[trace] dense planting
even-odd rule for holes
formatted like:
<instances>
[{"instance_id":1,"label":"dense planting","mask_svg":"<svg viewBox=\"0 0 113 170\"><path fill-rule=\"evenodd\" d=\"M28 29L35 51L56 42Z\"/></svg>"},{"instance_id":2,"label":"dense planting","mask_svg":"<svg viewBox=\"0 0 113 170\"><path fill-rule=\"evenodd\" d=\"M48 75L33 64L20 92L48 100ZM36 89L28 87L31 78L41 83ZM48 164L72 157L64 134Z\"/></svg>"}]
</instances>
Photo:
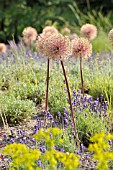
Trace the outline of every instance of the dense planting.
<instances>
[{"instance_id":1,"label":"dense planting","mask_svg":"<svg viewBox=\"0 0 113 170\"><path fill-rule=\"evenodd\" d=\"M113 141L113 124L113 56L112 52L106 52L94 53L92 50L92 46L90 40L95 38L97 34L97 28L90 24L87 24L82 27L81 31L84 36L83 38L76 37L70 40L70 36L63 36L53 27L46 27L40 35L37 34L36 30L31 27L25 28L23 32L23 36L18 44L13 41L9 42L9 46L5 46L1 43L0 64L0 124L1 128L0 133L0 149L1 153L0 160L2 170L5 163L5 169L18 170L33 170L44 169L63 170L86 169L96 168L100 170L112 168L113 152L112 153ZM112 29L109 34L109 38L111 43L113 42L112 33ZM25 124L24 126L20 128L21 123Z\"/></svg>"}]
</instances>

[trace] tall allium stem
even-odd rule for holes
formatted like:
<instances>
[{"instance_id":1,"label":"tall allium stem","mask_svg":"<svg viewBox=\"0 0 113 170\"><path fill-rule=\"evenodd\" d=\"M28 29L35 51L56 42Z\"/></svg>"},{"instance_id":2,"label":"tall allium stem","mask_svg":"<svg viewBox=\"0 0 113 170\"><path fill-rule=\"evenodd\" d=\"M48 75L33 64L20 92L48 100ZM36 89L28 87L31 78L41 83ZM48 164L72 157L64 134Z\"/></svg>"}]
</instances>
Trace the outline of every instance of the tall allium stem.
<instances>
[{"instance_id":1,"label":"tall allium stem","mask_svg":"<svg viewBox=\"0 0 113 170\"><path fill-rule=\"evenodd\" d=\"M46 84L46 95L45 108L46 113L48 111L48 96L49 82L49 62L50 62L48 57L47 66L47 71ZM44 116L44 127L46 127L46 114Z\"/></svg>"},{"instance_id":2,"label":"tall allium stem","mask_svg":"<svg viewBox=\"0 0 113 170\"><path fill-rule=\"evenodd\" d=\"M64 66L63 61L61 61L61 65L62 65L63 72L65 79L65 81L67 89L69 101L71 113L73 123L74 127L75 136L76 140L76 145L79 147L80 146L79 141L77 130L76 126L76 122L74 118L74 114L72 105L70 92L68 82L66 75L66 72Z\"/></svg>"},{"instance_id":3,"label":"tall allium stem","mask_svg":"<svg viewBox=\"0 0 113 170\"><path fill-rule=\"evenodd\" d=\"M81 79L82 89L82 93L84 97L84 82L83 78L82 65L82 57L80 57L80 73Z\"/></svg>"}]
</instances>

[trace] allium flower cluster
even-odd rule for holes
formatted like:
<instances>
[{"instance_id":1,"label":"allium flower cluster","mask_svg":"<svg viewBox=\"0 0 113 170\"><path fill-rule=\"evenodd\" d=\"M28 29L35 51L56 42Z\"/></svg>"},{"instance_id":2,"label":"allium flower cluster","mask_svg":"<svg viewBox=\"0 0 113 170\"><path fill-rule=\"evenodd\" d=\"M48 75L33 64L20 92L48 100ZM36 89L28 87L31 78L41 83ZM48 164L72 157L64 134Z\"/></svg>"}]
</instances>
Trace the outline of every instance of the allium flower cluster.
<instances>
[{"instance_id":1,"label":"allium flower cluster","mask_svg":"<svg viewBox=\"0 0 113 170\"><path fill-rule=\"evenodd\" d=\"M86 24L82 26L81 29L81 33L90 40L92 40L96 38L97 34L97 30L96 26L95 26L91 24Z\"/></svg>"},{"instance_id":2,"label":"allium flower cluster","mask_svg":"<svg viewBox=\"0 0 113 170\"><path fill-rule=\"evenodd\" d=\"M71 45L70 41L68 37L65 37L59 33L54 34L54 32L50 37L50 34L42 34L39 36L37 46L38 44L38 49L39 53L41 53L43 55L49 57L47 58L52 58L54 60L63 60L70 56L71 52Z\"/></svg>"},{"instance_id":3,"label":"allium flower cluster","mask_svg":"<svg viewBox=\"0 0 113 170\"><path fill-rule=\"evenodd\" d=\"M92 51L92 46L89 41L85 38L77 38L79 39L72 40L72 56L77 58L78 57L87 58L91 55Z\"/></svg>"},{"instance_id":4,"label":"allium flower cluster","mask_svg":"<svg viewBox=\"0 0 113 170\"><path fill-rule=\"evenodd\" d=\"M5 53L7 49L6 45L4 43L0 43L0 53Z\"/></svg>"},{"instance_id":5,"label":"allium flower cluster","mask_svg":"<svg viewBox=\"0 0 113 170\"><path fill-rule=\"evenodd\" d=\"M26 27L23 31L22 35L23 33L23 40L26 45L31 46L32 44L36 39L38 34L37 33L36 29L31 27Z\"/></svg>"},{"instance_id":6,"label":"allium flower cluster","mask_svg":"<svg viewBox=\"0 0 113 170\"><path fill-rule=\"evenodd\" d=\"M110 31L108 35L110 41L113 46L113 29L111 30Z\"/></svg>"},{"instance_id":7,"label":"allium flower cluster","mask_svg":"<svg viewBox=\"0 0 113 170\"><path fill-rule=\"evenodd\" d=\"M42 33L42 35L41 33L39 37L38 35L37 48L37 49L40 54L45 56L45 44L44 46L45 42L46 40L47 42L47 39L51 36L50 33L45 33L47 34Z\"/></svg>"},{"instance_id":8,"label":"allium flower cluster","mask_svg":"<svg viewBox=\"0 0 113 170\"><path fill-rule=\"evenodd\" d=\"M51 34L52 35L54 33L58 33L58 30L53 26L47 26L43 29L42 33L45 34Z\"/></svg>"}]
</instances>

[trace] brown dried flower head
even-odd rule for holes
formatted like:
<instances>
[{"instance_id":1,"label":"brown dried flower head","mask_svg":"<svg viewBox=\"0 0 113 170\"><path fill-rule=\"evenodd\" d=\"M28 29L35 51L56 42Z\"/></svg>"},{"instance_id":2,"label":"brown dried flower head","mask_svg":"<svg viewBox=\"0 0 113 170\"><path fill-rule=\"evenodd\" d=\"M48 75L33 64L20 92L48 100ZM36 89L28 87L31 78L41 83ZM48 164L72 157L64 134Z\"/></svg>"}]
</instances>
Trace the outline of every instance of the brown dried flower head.
<instances>
[{"instance_id":1,"label":"brown dried flower head","mask_svg":"<svg viewBox=\"0 0 113 170\"><path fill-rule=\"evenodd\" d=\"M44 36L46 34L42 34L39 38L38 41L38 45L39 53L41 53L43 55L49 57L47 58L52 58L54 60L63 60L67 58L71 55L71 45L70 41L68 37L65 37L59 33L55 34L52 34L54 35L48 37Z\"/></svg>"},{"instance_id":2,"label":"brown dried flower head","mask_svg":"<svg viewBox=\"0 0 113 170\"><path fill-rule=\"evenodd\" d=\"M113 29L111 29L108 35L110 41L113 46Z\"/></svg>"},{"instance_id":3,"label":"brown dried flower head","mask_svg":"<svg viewBox=\"0 0 113 170\"><path fill-rule=\"evenodd\" d=\"M90 42L87 40L89 39L83 38L82 37L74 40L72 40L72 56L77 58L77 57L81 58L79 57L86 58L87 59L92 53L92 46Z\"/></svg>"},{"instance_id":4,"label":"brown dried flower head","mask_svg":"<svg viewBox=\"0 0 113 170\"><path fill-rule=\"evenodd\" d=\"M31 46L32 44L36 39L38 34L37 33L36 29L31 27L26 27L23 31L22 35L23 33L23 40L26 45Z\"/></svg>"},{"instance_id":5,"label":"brown dried flower head","mask_svg":"<svg viewBox=\"0 0 113 170\"><path fill-rule=\"evenodd\" d=\"M81 29L81 33L90 40L92 40L96 38L97 34L97 30L96 26L95 26L91 24L86 24L82 26Z\"/></svg>"},{"instance_id":6,"label":"brown dried flower head","mask_svg":"<svg viewBox=\"0 0 113 170\"><path fill-rule=\"evenodd\" d=\"M45 34L51 34L51 35L59 32L58 31L54 26L47 26L43 29L42 33Z\"/></svg>"},{"instance_id":7,"label":"brown dried flower head","mask_svg":"<svg viewBox=\"0 0 113 170\"><path fill-rule=\"evenodd\" d=\"M0 43L0 53L5 53L7 49L6 45L4 43Z\"/></svg>"},{"instance_id":8,"label":"brown dried flower head","mask_svg":"<svg viewBox=\"0 0 113 170\"><path fill-rule=\"evenodd\" d=\"M51 32L45 32L47 33L42 33L38 36L37 43L37 49L39 53L45 55L45 51L47 51L43 49L45 49L45 42L48 41L49 38L55 34L57 34L55 32L51 33L53 32L49 33Z\"/></svg>"},{"instance_id":9,"label":"brown dried flower head","mask_svg":"<svg viewBox=\"0 0 113 170\"><path fill-rule=\"evenodd\" d=\"M48 34L42 34L44 33L40 34L38 37L37 44L37 50L40 54L45 56L45 49L44 51L45 45L44 44L46 43L44 42L48 40L46 39L48 39L50 35Z\"/></svg>"}]
</instances>

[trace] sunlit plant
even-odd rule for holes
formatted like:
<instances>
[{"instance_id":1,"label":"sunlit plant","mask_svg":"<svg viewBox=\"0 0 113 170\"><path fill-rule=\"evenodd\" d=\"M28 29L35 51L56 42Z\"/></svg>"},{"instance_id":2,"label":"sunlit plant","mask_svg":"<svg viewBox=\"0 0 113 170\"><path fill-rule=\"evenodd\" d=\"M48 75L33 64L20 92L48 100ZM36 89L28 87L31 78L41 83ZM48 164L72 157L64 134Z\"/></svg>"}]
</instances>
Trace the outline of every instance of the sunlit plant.
<instances>
[{"instance_id":1,"label":"sunlit plant","mask_svg":"<svg viewBox=\"0 0 113 170\"><path fill-rule=\"evenodd\" d=\"M66 58L67 60L70 55L71 55L72 49L70 41L68 37L64 36L59 33L55 33L47 32L48 33L43 33L39 36L37 44L38 45L38 49L39 53L40 53L48 58L47 71L47 80L46 97L45 112L47 112L48 108L48 95L49 77L49 60L51 59L60 61L58 60L60 60L64 76L67 89L67 90L69 101L71 113L74 126L74 129L76 137L76 141L77 145L79 145L79 141L76 127L76 123L74 119L74 115L72 105L70 92L67 78L66 73L63 62ZM44 126L46 126L46 114L44 117Z\"/></svg>"},{"instance_id":2,"label":"sunlit plant","mask_svg":"<svg viewBox=\"0 0 113 170\"><path fill-rule=\"evenodd\" d=\"M110 149L110 145L109 144L110 140L113 140L113 135L111 134L106 134L102 133L100 134L96 134L92 137L91 137L90 141L91 139L92 144L90 144L88 149L90 149L88 150L94 153L93 157L98 161L97 164L97 169L100 170L109 170L109 164L110 160L113 160L113 153Z\"/></svg>"},{"instance_id":3,"label":"sunlit plant","mask_svg":"<svg viewBox=\"0 0 113 170\"><path fill-rule=\"evenodd\" d=\"M35 42L38 35L36 29L29 26L29 27L24 28L23 33L22 31L23 39L24 43L30 47L32 47L32 46L34 42L34 40Z\"/></svg>"},{"instance_id":4,"label":"sunlit plant","mask_svg":"<svg viewBox=\"0 0 113 170\"><path fill-rule=\"evenodd\" d=\"M29 149L26 145L22 144L18 144L14 143L15 144L10 144L5 147L2 152L3 155L10 155L12 159L12 162L10 164L10 170L22 170L20 169L24 170L22 169L27 170L39 170L42 168L36 167L36 162L40 155L41 154L40 151L39 151L35 149Z\"/></svg>"},{"instance_id":5,"label":"sunlit plant","mask_svg":"<svg viewBox=\"0 0 113 170\"><path fill-rule=\"evenodd\" d=\"M81 27L81 33L87 38L89 39L87 40L92 40L96 38L97 34L97 30L96 26L95 26L91 24L86 24Z\"/></svg>"},{"instance_id":6,"label":"sunlit plant","mask_svg":"<svg viewBox=\"0 0 113 170\"><path fill-rule=\"evenodd\" d=\"M88 56L89 58L92 52L92 46L87 39L83 38L80 38L72 40L72 56L76 58L79 58L80 62L80 75L81 77L82 91L84 97L84 82L83 78L82 65L82 59L88 59Z\"/></svg>"},{"instance_id":7,"label":"sunlit plant","mask_svg":"<svg viewBox=\"0 0 113 170\"><path fill-rule=\"evenodd\" d=\"M73 153L66 153L55 150L55 145L59 143L63 143L63 141L61 138L62 132L63 131L57 128L50 128L45 131L44 129L39 130L39 132L35 135L34 136L37 142L37 146L40 142L42 142L46 144L46 150L43 152L41 152L37 149L31 149L26 146L27 145L21 144L16 144L16 143L8 145L3 149L2 154L4 155L8 155L10 156L12 160L10 164L10 170L39 170L47 168L45 169L48 170L56 170L62 168L63 168L66 170L73 170L77 168L80 164L79 160L79 156ZM57 141L56 140L57 135L59 137Z\"/></svg>"}]
</instances>

